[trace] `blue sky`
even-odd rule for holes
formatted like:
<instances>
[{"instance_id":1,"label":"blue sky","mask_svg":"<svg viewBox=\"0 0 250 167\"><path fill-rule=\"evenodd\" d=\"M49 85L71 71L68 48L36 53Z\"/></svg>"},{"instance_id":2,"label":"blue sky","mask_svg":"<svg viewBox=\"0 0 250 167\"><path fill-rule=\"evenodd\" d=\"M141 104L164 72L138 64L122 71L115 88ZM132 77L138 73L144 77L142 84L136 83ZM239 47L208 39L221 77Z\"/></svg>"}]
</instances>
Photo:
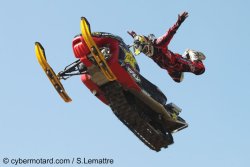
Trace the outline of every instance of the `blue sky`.
<instances>
[{"instance_id":1,"label":"blue sky","mask_svg":"<svg viewBox=\"0 0 250 167\"><path fill-rule=\"evenodd\" d=\"M1 60L0 105L0 130L1 134L0 143L0 164L3 165L2 159L6 157L11 158L71 158L75 157L98 158L113 158L115 162L112 166L176 166L198 166L209 167L213 166L242 167L250 165L249 159L250 139L248 120L250 116L249 109L250 84L249 73L250 68L249 47L250 28L249 13L250 1L242 1L210 0L205 1L191 0L183 2L164 0L145 1L139 0L135 2L131 0L123 1L108 0L104 1L61 1L57 0L51 1L47 0L33 1L29 0L17 1L10 0L1 2L0 9L0 52ZM186 48L199 50L207 54L205 75L197 76L187 73L184 80L181 84L173 82L166 72L161 69L148 58L142 55L136 57L144 76L159 87L168 97L169 102L174 102L183 109L182 116L189 124L189 128L174 134L175 144L157 153L144 146L112 113L110 109L95 98L81 82L79 77L75 77L63 83L73 102L69 104L64 103L50 84L35 58L34 47L35 40L41 42L45 48L48 60L57 73L67 65L75 60L72 49L71 43L74 36L80 33L80 17L85 16L91 24L93 31L107 31L121 36L128 44L132 43L132 39L125 31L133 30L140 34L148 34L153 33L157 36L161 35L176 21L178 13L184 11L189 11L189 17L182 25L169 45L169 49L178 53L183 53ZM80 166L75 164L70 166Z\"/></svg>"}]
</instances>

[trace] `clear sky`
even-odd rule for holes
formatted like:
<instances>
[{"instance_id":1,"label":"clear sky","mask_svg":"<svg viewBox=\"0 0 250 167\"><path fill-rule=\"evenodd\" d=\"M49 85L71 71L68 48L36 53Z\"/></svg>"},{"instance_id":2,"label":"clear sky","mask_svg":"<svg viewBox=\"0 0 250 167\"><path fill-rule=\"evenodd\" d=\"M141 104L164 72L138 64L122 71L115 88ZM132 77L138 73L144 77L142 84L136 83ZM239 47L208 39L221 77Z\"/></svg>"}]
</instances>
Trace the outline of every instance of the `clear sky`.
<instances>
[{"instance_id":1,"label":"clear sky","mask_svg":"<svg viewBox=\"0 0 250 167\"><path fill-rule=\"evenodd\" d=\"M182 1L156 0L152 1L134 0L121 1L109 0L103 1L91 0L87 1L83 0L62 1L58 0L42 0L38 1L26 0L20 1L8 0L2 0L0 6L0 55L1 59L0 106L0 166L12 166L3 164L3 158L85 158L114 158L114 167L142 166L146 167L159 166L218 167L222 166L233 167L243 167L250 166L249 157L250 142L249 124L250 82L249 75L250 65L249 46L250 28L249 15L250 1L207 0L203 1L196 0ZM178 53L183 53L186 48L199 50L207 54L205 75L197 76L187 73L183 82L179 84L171 80L166 71L162 70L151 60L143 55L136 57L144 76L159 87L168 97L169 102L174 102L183 109L181 116L190 124L187 129L174 134L175 144L157 153L149 149L134 136L112 113L110 109L94 97L90 92L81 82L79 77L75 77L62 83L74 102L68 104L64 103L58 95L44 74L36 59L34 51L34 42L38 41L42 43L46 51L48 61L57 73L67 65L75 60L72 49L72 40L75 35L80 33L80 17L85 16L91 24L93 31L107 31L121 36L127 44L132 43L132 39L125 31L133 30L140 34L148 34L153 33L157 36L162 35L176 21L178 13L188 10L189 16L180 28L170 44L168 49ZM82 166L74 164L72 165L57 165L60 166Z\"/></svg>"}]
</instances>

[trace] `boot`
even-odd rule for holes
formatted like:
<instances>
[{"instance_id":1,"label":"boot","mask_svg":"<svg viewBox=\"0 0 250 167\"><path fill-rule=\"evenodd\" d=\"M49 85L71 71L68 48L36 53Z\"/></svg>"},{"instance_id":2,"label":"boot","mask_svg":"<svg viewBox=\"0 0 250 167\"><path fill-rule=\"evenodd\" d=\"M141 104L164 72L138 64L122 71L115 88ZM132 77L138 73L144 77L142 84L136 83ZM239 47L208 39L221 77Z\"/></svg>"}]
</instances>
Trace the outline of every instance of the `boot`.
<instances>
[{"instance_id":1,"label":"boot","mask_svg":"<svg viewBox=\"0 0 250 167\"><path fill-rule=\"evenodd\" d=\"M186 49L182 56L184 58L191 60L192 62L195 61L199 60L202 61L206 59L206 57L202 52L194 51L196 50Z\"/></svg>"}]
</instances>

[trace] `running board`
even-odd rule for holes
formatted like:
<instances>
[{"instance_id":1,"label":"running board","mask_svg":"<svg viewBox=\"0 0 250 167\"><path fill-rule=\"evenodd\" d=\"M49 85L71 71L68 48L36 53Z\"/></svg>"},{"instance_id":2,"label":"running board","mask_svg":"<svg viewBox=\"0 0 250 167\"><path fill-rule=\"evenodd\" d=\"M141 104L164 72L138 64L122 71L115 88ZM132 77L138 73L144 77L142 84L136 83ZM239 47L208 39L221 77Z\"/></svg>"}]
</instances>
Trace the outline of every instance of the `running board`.
<instances>
[{"instance_id":1,"label":"running board","mask_svg":"<svg viewBox=\"0 0 250 167\"><path fill-rule=\"evenodd\" d=\"M169 112L164 108L164 106L159 103L151 97L143 90L140 92L137 91L132 89L127 90L130 92L136 97L142 101L146 104L154 111L162 115L165 121L166 126L170 125L169 124L169 123L174 124L178 124L178 126L172 130L173 133L181 130L189 126L188 125L188 124L184 122L182 122L178 120L173 118Z\"/></svg>"}]
</instances>

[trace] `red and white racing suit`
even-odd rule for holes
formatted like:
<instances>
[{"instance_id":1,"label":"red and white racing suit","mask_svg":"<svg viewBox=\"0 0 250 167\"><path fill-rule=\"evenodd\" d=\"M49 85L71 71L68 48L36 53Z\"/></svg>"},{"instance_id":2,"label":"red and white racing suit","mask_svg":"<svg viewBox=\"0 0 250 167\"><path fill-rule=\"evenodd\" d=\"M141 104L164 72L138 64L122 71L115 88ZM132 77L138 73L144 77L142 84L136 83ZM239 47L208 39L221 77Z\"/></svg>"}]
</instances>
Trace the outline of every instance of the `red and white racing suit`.
<instances>
[{"instance_id":1,"label":"red and white racing suit","mask_svg":"<svg viewBox=\"0 0 250 167\"><path fill-rule=\"evenodd\" d=\"M152 56L150 56L161 68L166 69L174 81L179 82L180 82L182 72L191 72L197 75L199 75L205 72L205 68L202 62L203 61L196 60L198 61L192 61L188 59L182 57L180 54L174 53L168 49L168 46L170 42L180 25L179 25L177 21L164 35L153 41L154 52Z\"/></svg>"}]
</instances>

